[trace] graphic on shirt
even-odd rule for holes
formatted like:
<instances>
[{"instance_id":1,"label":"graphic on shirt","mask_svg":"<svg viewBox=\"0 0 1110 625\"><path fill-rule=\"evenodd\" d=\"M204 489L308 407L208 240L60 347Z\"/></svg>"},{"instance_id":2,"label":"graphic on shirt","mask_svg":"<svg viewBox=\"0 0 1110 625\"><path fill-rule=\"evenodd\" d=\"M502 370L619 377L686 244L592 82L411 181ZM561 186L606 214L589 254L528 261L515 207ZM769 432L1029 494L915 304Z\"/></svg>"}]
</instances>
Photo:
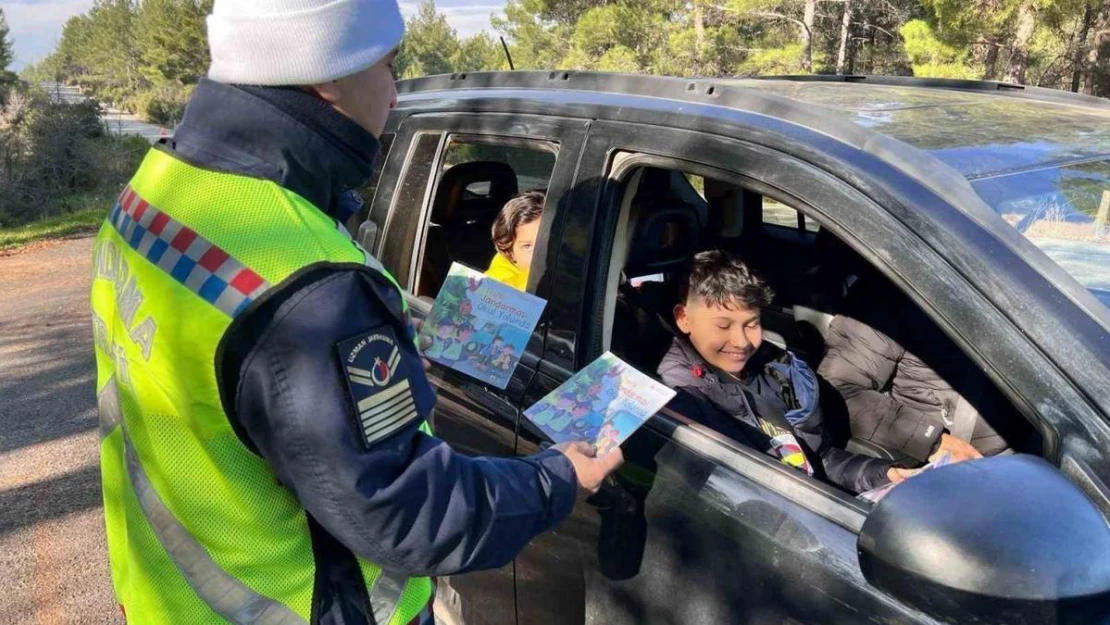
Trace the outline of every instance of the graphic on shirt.
<instances>
[{"instance_id":1,"label":"graphic on shirt","mask_svg":"<svg viewBox=\"0 0 1110 625\"><path fill-rule=\"evenodd\" d=\"M336 346L356 415L356 420L365 443L369 446L390 436L419 418L412 391L401 356L398 340L392 328L388 326L382 326L342 342Z\"/></svg>"},{"instance_id":2,"label":"graphic on shirt","mask_svg":"<svg viewBox=\"0 0 1110 625\"><path fill-rule=\"evenodd\" d=\"M576 374L526 411L524 415L547 436L557 443L572 441L584 441L592 444L599 454L607 453L625 441L631 434L675 396L675 392L637 370L610 353L606 353Z\"/></svg>"},{"instance_id":3,"label":"graphic on shirt","mask_svg":"<svg viewBox=\"0 0 1110 625\"><path fill-rule=\"evenodd\" d=\"M761 430L770 437L770 444L773 452L783 463L803 471L812 476L814 471L806 456L804 451L796 437L793 433L777 426L763 418L755 416Z\"/></svg>"},{"instance_id":4,"label":"graphic on shirt","mask_svg":"<svg viewBox=\"0 0 1110 625\"><path fill-rule=\"evenodd\" d=\"M430 346L424 353L425 357L501 389L506 388L546 304L545 300L514 288L454 262L420 334L430 340Z\"/></svg>"}]
</instances>

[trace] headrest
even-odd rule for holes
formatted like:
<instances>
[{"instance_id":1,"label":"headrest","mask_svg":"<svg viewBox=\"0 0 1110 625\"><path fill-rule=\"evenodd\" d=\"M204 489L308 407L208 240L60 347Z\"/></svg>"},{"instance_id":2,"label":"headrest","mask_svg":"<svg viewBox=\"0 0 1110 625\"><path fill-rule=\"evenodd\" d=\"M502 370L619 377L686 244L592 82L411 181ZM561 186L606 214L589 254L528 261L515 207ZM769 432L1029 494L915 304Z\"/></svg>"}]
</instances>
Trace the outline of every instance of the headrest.
<instances>
[{"instance_id":1,"label":"headrest","mask_svg":"<svg viewBox=\"0 0 1110 625\"><path fill-rule=\"evenodd\" d=\"M664 206L643 206L638 214L624 271L628 277L643 276L678 271L688 262L697 251L700 239L700 229L697 208L690 204L674 200L666 200Z\"/></svg>"},{"instance_id":2,"label":"headrest","mask_svg":"<svg viewBox=\"0 0 1110 625\"><path fill-rule=\"evenodd\" d=\"M439 183L434 205L438 210L440 219L446 222L453 218L461 218L457 210L465 196L464 191L476 183L489 182L489 193L482 194L483 204L487 209L490 202L497 205L498 210L513 196L518 193L518 185L516 173L510 165L496 161L475 161L457 165L446 171Z\"/></svg>"}]
</instances>

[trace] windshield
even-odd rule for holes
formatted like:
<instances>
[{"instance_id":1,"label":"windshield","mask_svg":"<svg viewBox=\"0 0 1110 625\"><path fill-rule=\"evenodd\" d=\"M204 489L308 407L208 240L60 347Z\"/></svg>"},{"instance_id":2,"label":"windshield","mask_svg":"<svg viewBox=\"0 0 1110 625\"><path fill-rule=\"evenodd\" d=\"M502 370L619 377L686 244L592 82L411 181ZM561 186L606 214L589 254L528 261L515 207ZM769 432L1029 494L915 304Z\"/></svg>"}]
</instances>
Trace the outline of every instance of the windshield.
<instances>
[{"instance_id":1,"label":"windshield","mask_svg":"<svg viewBox=\"0 0 1110 625\"><path fill-rule=\"evenodd\" d=\"M1086 287L1106 306L1110 308L1110 160L1101 160L978 179L971 182L979 195L1007 221Z\"/></svg>"}]
</instances>

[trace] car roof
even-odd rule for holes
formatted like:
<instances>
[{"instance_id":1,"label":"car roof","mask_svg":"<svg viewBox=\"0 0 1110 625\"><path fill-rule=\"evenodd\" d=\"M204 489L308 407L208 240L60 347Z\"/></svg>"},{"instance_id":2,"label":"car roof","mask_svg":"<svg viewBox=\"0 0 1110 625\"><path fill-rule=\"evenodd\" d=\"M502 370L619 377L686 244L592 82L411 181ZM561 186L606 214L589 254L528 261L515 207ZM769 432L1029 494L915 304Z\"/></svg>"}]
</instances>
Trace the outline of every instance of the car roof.
<instances>
[{"instance_id":1,"label":"car roof","mask_svg":"<svg viewBox=\"0 0 1110 625\"><path fill-rule=\"evenodd\" d=\"M401 81L397 86L404 102L410 95L450 90L474 90L487 96L520 97L526 89L529 99L563 101L567 92L576 92L598 108L643 104L644 98L673 100L677 103L702 102L725 108L760 113L807 127L858 146L873 144L876 135L889 137L929 153L969 180L1093 160L1110 159L1110 100L1067 92L995 82L901 77L829 76L796 76L761 78L708 78L688 79L657 76L558 71L554 72L520 71L461 73ZM615 96L605 100L589 98L587 94Z\"/></svg>"},{"instance_id":2,"label":"car roof","mask_svg":"<svg viewBox=\"0 0 1110 625\"><path fill-rule=\"evenodd\" d=\"M1110 158L1110 100L1044 89L1028 88L995 82L901 78L835 77L787 77L766 79L742 79L723 81L732 86L753 88L825 110L852 123L902 141L928 152L971 180L1066 164Z\"/></svg>"}]
</instances>

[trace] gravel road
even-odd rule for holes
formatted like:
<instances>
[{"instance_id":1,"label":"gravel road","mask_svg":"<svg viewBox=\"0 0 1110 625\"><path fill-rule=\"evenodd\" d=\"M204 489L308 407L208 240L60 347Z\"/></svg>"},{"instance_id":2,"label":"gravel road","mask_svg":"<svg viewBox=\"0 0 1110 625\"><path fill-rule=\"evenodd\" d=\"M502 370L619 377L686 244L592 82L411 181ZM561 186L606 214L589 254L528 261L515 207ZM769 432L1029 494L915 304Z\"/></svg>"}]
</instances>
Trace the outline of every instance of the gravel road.
<instances>
[{"instance_id":1,"label":"gravel road","mask_svg":"<svg viewBox=\"0 0 1110 625\"><path fill-rule=\"evenodd\" d=\"M83 624L122 623L112 595L106 552L101 500L92 336L88 300L92 238L83 238L42 244L0 259L0 449L0 624Z\"/></svg>"}]
</instances>

